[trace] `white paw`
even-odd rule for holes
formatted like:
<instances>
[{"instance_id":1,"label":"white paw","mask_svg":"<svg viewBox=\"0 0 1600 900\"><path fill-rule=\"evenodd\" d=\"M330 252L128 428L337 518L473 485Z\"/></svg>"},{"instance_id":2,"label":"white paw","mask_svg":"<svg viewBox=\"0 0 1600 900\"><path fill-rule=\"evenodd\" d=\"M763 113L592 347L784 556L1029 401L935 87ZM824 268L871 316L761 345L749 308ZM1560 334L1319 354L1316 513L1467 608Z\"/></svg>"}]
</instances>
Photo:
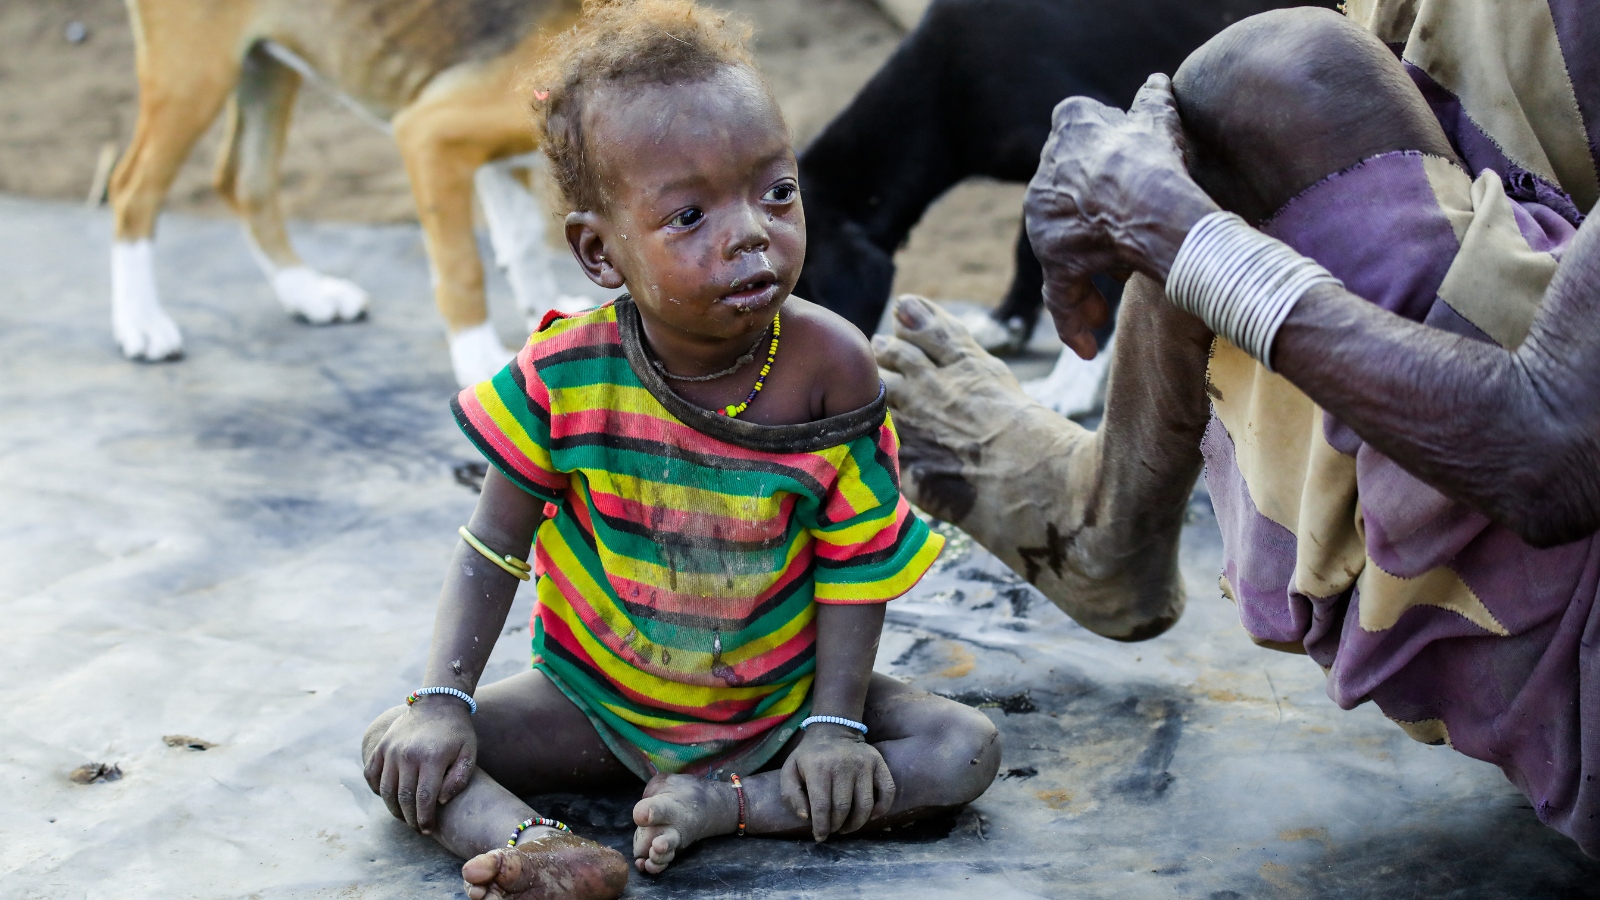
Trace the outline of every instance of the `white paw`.
<instances>
[{"instance_id":1,"label":"white paw","mask_svg":"<svg viewBox=\"0 0 1600 900\"><path fill-rule=\"evenodd\" d=\"M271 275L272 286L281 304L291 315L300 317L313 324L325 324L341 321L353 321L365 315L369 305L369 296L363 289L350 281L322 274L303 265L278 270Z\"/></svg>"},{"instance_id":2,"label":"white paw","mask_svg":"<svg viewBox=\"0 0 1600 900\"><path fill-rule=\"evenodd\" d=\"M1023 390L1032 399L1064 416L1075 417L1091 414L1103 406L1106 381L1110 366L1114 338L1091 360L1082 360L1069 349L1063 349L1054 368L1048 376L1022 383Z\"/></svg>"},{"instance_id":3,"label":"white paw","mask_svg":"<svg viewBox=\"0 0 1600 900\"><path fill-rule=\"evenodd\" d=\"M505 347L501 342L491 323L487 322L480 325L465 329L451 336L449 342L451 359L457 383L462 387L468 387L494 377L514 358L515 352Z\"/></svg>"},{"instance_id":4,"label":"white paw","mask_svg":"<svg viewBox=\"0 0 1600 900\"><path fill-rule=\"evenodd\" d=\"M155 284L151 241L147 239L132 242L114 241L112 249L112 314L113 334L125 356L133 360L159 361L179 358L182 354L182 339L179 329L161 306Z\"/></svg>"},{"instance_id":5,"label":"white paw","mask_svg":"<svg viewBox=\"0 0 1600 900\"><path fill-rule=\"evenodd\" d=\"M1026 336L1022 334L1021 320L1014 320L1014 326L996 321L988 312L980 310L972 310L957 316L958 320L972 336L976 342L988 352L1006 354L1019 352L1026 343Z\"/></svg>"}]
</instances>

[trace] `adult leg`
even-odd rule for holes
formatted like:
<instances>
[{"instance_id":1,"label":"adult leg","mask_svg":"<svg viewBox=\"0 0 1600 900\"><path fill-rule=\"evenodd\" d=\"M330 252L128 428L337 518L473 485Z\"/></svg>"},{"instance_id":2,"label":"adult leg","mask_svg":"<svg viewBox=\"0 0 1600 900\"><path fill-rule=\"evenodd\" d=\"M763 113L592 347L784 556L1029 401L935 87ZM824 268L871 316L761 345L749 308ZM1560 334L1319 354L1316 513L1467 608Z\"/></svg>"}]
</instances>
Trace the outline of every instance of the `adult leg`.
<instances>
[{"instance_id":1,"label":"adult leg","mask_svg":"<svg viewBox=\"0 0 1600 900\"><path fill-rule=\"evenodd\" d=\"M973 709L875 672L869 688L864 716L871 742L887 763L896 788L894 802L886 815L868 821L871 826L907 821L967 804L982 794L994 780L1001 759L997 731L985 715ZM682 849L708 836L732 834L737 830L738 802L732 785L683 774L653 778L635 809L635 855L642 870L660 873ZM781 796L781 757L766 770L744 779L747 833L793 835L811 834L811 822L799 816Z\"/></svg>"},{"instance_id":2,"label":"adult leg","mask_svg":"<svg viewBox=\"0 0 1600 900\"><path fill-rule=\"evenodd\" d=\"M1004 364L983 351L947 313L918 298L901 298L896 305L896 337L875 342L902 445L903 491L918 506L965 529L1086 628L1119 640L1140 640L1161 633L1181 615L1185 594L1177 566L1177 546L1189 493L1200 470L1199 441L1208 418L1204 376L1211 335L1199 322L1169 305L1156 282L1137 276L1129 281L1119 312L1104 418L1098 431L1089 431L1028 398Z\"/></svg>"},{"instance_id":3,"label":"adult leg","mask_svg":"<svg viewBox=\"0 0 1600 900\"><path fill-rule=\"evenodd\" d=\"M355 320L364 314L369 303L366 292L347 280L326 276L307 267L294 250L288 238L279 201L280 162L301 76L257 46L245 56L233 100L229 105L228 128L215 176L217 190L244 222L257 261L287 312L314 324Z\"/></svg>"},{"instance_id":4,"label":"adult leg","mask_svg":"<svg viewBox=\"0 0 1600 900\"><path fill-rule=\"evenodd\" d=\"M466 789L438 810L433 837L448 850L468 860L462 873L472 900L488 897L614 897L626 886L628 866L619 854L591 841L543 827L527 829L515 849L505 847L514 826L537 813L518 796L557 790L584 790L638 784L638 779L609 752L586 717L541 671L524 672L478 690L478 713L473 720L478 739L477 766ZM407 710L403 706L387 710L370 725L363 740L364 765L392 723ZM393 812L400 807L386 796Z\"/></svg>"}]
</instances>

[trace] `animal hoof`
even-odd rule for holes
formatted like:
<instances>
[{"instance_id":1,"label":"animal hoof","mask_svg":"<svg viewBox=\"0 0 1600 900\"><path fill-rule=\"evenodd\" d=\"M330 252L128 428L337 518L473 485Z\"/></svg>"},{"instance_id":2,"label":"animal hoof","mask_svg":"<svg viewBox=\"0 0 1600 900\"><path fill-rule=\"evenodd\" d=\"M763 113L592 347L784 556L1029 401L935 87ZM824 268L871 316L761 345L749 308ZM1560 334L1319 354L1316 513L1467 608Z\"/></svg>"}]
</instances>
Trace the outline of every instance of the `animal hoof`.
<instances>
[{"instance_id":1,"label":"animal hoof","mask_svg":"<svg viewBox=\"0 0 1600 900\"><path fill-rule=\"evenodd\" d=\"M1022 321L1015 318L1007 322L1000 322L987 312L973 311L956 317L981 347L992 354L1000 356L1011 356L1020 353L1026 346L1027 340Z\"/></svg>"},{"instance_id":2,"label":"animal hoof","mask_svg":"<svg viewBox=\"0 0 1600 900\"><path fill-rule=\"evenodd\" d=\"M1048 376L1022 383L1023 391L1033 400L1066 417L1077 418L1097 413L1103 408L1106 384L1112 355L1110 342L1093 360L1082 360L1069 349L1063 351L1054 368Z\"/></svg>"},{"instance_id":3,"label":"animal hoof","mask_svg":"<svg viewBox=\"0 0 1600 900\"><path fill-rule=\"evenodd\" d=\"M515 352L504 347L490 322L485 322L480 325L465 329L451 336L449 343L452 363L456 380L461 387L468 387L494 377L515 357Z\"/></svg>"},{"instance_id":4,"label":"animal hoof","mask_svg":"<svg viewBox=\"0 0 1600 900\"><path fill-rule=\"evenodd\" d=\"M272 277L272 286L280 302L291 315L313 324L355 321L364 317L370 304L369 295L357 285L347 280L324 275L303 265L277 271Z\"/></svg>"}]
</instances>

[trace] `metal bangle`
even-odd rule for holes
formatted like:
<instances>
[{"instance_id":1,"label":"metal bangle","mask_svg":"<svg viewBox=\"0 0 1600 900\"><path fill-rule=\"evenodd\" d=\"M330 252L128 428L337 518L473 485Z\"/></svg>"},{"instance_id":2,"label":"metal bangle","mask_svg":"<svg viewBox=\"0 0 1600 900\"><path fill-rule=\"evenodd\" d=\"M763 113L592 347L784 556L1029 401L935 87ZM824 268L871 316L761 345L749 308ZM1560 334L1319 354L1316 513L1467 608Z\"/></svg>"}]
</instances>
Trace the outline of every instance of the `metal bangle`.
<instances>
[{"instance_id":1,"label":"metal bangle","mask_svg":"<svg viewBox=\"0 0 1600 900\"><path fill-rule=\"evenodd\" d=\"M482 555L510 574L523 581L528 581L531 577L530 573L531 569L528 563L509 554L498 554L477 538L464 526L460 526L457 531L465 541Z\"/></svg>"}]
</instances>

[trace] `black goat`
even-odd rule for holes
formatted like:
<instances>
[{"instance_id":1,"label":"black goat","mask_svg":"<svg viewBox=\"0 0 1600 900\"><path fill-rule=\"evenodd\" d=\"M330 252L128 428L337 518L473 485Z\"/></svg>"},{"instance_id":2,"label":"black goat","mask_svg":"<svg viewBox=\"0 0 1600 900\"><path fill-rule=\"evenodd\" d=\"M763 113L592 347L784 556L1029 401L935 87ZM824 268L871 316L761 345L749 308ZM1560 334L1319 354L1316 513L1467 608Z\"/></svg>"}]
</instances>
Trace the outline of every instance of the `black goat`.
<instances>
[{"instance_id":1,"label":"black goat","mask_svg":"<svg viewBox=\"0 0 1600 900\"><path fill-rule=\"evenodd\" d=\"M1084 95L1125 108L1151 72L1173 72L1189 53L1235 20L1270 9L1306 4L1257 0L934 0L919 24L854 99L801 154L799 164L808 228L808 255L796 293L840 313L871 335L888 299L894 273L893 254L932 203L953 185L974 174L1019 183L1032 178L1048 134L1053 107L1067 96ZM1027 341L1041 310L1042 273L1024 231L1015 246L1016 275L994 318L1009 328L1015 345Z\"/></svg>"}]
</instances>

